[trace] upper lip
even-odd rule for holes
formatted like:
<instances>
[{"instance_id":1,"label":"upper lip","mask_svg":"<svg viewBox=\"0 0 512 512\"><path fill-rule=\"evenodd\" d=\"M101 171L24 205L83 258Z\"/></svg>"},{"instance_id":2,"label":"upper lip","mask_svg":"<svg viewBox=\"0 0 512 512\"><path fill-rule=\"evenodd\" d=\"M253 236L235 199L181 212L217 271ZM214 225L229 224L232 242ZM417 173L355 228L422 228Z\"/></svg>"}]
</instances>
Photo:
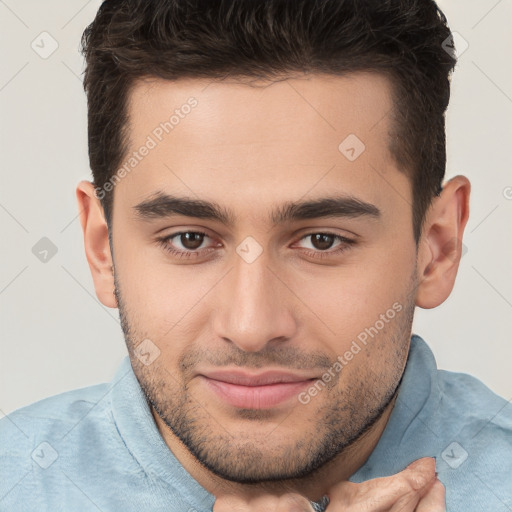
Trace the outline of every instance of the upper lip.
<instances>
[{"instance_id":1,"label":"upper lip","mask_svg":"<svg viewBox=\"0 0 512 512\"><path fill-rule=\"evenodd\" d=\"M219 370L215 371L201 372L201 375L210 379L216 380L236 385L251 386L258 386L275 384L280 383L285 383L300 382L310 380L316 377L294 374L289 372L277 371L267 371L256 374L238 370Z\"/></svg>"}]
</instances>

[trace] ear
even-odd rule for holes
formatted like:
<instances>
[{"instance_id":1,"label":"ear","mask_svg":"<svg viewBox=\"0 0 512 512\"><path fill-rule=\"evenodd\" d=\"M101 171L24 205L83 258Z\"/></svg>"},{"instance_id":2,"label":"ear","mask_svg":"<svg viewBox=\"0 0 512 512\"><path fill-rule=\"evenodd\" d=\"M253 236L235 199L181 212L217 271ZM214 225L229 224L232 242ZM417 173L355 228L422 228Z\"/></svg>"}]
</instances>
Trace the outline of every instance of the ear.
<instances>
[{"instance_id":1,"label":"ear","mask_svg":"<svg viewBox=\"0 0 512 512\"><path fill-rule=\"evenodd\" d=\"M462 242L463 234L469 215L470 182L465 176L457 176L446 182L440 195L434 199L427 213L418 250L418 286L416 296L416 306L427 309L437 307L447 299L453 288L462 253Z\"/></svg>"},{"instance_id":2,"label":"ear","mask_svg":"<svg viewBox=\"0 0 512 512\"><path fill-rule=\"evenodd\" d=\"M114 295L114 283L113 264L108 236L108 228L103 208L95 192L93 183L84 180L79 183L76 190L81 225L83 230L85 251L91 272L97 296L102 304L111 308L117 308L117 301Z\"/></svg>"}]
</instances>

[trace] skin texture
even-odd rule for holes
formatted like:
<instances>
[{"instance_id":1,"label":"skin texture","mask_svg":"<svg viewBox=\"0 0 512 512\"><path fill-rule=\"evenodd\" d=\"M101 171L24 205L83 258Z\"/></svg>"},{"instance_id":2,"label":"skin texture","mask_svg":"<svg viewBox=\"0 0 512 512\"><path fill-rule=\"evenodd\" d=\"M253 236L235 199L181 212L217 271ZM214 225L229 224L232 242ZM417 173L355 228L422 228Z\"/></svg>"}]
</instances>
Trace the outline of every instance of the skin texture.
<instances>
[{"instance_id":1,"label":"skin texture","mask_svg":"<svg viewBox=\"0 0 512 512\"><path fill-rule=\"evenodd\" d=\"M429 211L418 248L413 240L411 183L404 173L399 171L388 149L392 104L388 79L373 73L356 73L341 77L317 75L291 77L279 82L248 85L232 81L181 80L174 82L150 79L136 83L130 98L130 153L142 146L154 129L192 96L199 103L115 186L111 249L103 210L90 182L80 182L77 194L86 252L98 298L106 307L118 307L133 369L152 406L154 419L167 445L194 478L216 496L233 494L244 500L270 493L296 492L316 501L356 471L372 451L385 427L407 359L414 307L432 308L442 303L452 290L460 258L460 243L469 212L470 182L461 175L449 180ZM384 314L388 320L306 405L294 398L268 409L242 409L227 404L211 391L199 374L218 368L286 370L317 381L368 327L375 326ZM268 214L290 201L308 201L335 195L350 196L378 207L381 215L298 220L273 224ZM233 225L195 217L140 218L135 207L158 192L215 202L234 215ZM188 258L171 255L158 240L182 231L207 233L195 246L178 235L166 243L177 250L201 253ZM365 143L365 150L352 162L337 147L351 133ZM236 251L250 235L262 253L249 263ZM137 348L144 339L157 358L146 366L137 356ZM309 235L326 232L355 241L349 245L332 236L323 247ZM393 304L399 311L389 319Z\"/></svg>"}]
</instances>

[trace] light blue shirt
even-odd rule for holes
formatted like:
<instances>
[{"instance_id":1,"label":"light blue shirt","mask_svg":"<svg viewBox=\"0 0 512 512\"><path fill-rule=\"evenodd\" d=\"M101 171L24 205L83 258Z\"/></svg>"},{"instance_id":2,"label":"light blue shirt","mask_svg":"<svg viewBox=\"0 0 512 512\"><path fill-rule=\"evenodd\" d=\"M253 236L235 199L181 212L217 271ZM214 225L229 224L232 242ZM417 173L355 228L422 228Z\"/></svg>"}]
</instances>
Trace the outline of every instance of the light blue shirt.
<instances>
[{"instance_id":1,"label":"light blue shirt","mask_svg":"<svg viewBox=\"0 0 512 512\"><path fill-rule=\"evenodd\" d=\"M169 450L157 428L127 356L119 367L112 383L96 385L56 395L17 410L0 420L0 510L12 512L74 511L129 512L160 511L207 512L212 510L215 498L195 481ZM512 405L491 391L477 379L468 375L438 370L433 354L421 337L413 335L408 359L396 404L381 438L367 461L350 479L353 483L395 474L420 457L435 456L439 480L446 486L447 512L510 512L512 508Z\"/></svg>"}]
</instances>

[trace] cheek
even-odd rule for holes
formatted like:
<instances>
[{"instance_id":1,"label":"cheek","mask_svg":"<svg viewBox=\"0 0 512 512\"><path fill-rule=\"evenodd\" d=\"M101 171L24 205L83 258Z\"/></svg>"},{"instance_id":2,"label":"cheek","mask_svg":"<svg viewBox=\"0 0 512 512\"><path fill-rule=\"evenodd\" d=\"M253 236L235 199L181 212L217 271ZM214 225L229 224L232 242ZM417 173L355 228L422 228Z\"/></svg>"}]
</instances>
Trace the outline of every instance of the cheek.
<instances>
[{"instance_id":1,"label":"cheek","mask_svg":"<svg viewBox=\"0 0 512 512\"><path fill-rule=\"evenodd\" d=\"M398 255L378 256L371 258L366 257L359 262L345 266L341 266L337 269L331 269L323 274L319 273L308 279L299 279L295 282L302 283L298 289L300 297L304 297L304 301L334 331L341 334L347 331L352 331L352 327L364 327L368 322L372 324L396 302L403 304L412 285L411 279L414 269L414 259L402 253Z\"/></svg>"},{"instance_id":2,"label":"cheek","mask_svg":"<svg viewBox=\"0 0 512 512\"><path fill-rule=\"evenodd\" d=\"M142 311L149 312L149 317L153 320L161 316L165 316L181 305L186 298L186 293L192 293L193 287L192 281L187 288L183 286L182 279L177 266L166 264L164 251L146 240L135 239L127 234L123 237L121 230L119 230L119 243L115 244L116 251L115 256L116 270L125 302L135 311Z\"/></svg>"},{"instance_id":3,"label":"cheek","mask_svg":"<svg viewBox=\"0 0 512 512\"><path fill-rule=\"evenodd\" d=\"M395 337L402 338L402 333L407 327L408 295L412 285L411 278L414 268L414 256L408 255L402 250L398 254L388 253L386 257L376 256L346 267L341 267L320 278L320 274L310 280L302 280L303 284L297 294L301 297L310 298L305 301L311 309L307 311L306 327L316 339L323 340L324 349L335 357L347 355L346 360L350 359L345 373L358 372L366 365L372 366L384 357ZM311 316L311 310L317 314Z\"/></svg>"},{"instance_id":4,"label":"cheek","mask_svg":"<svg viewBox=\"0 0 512 512\"><path fill-rule=\"evenodd\" d=\"M141 247L139 251L119 251L119 256L116 260L116 266L122 298L132 325L139 333L143 333L157 344L163 352L174 354L181 351L197 336L209 317L207 309L212 291L219 279L218 273L212 274L212 266L208 272L195 265L173 265L165 261L165 256L156 250Z\"/></svg>"}]
</instances>

